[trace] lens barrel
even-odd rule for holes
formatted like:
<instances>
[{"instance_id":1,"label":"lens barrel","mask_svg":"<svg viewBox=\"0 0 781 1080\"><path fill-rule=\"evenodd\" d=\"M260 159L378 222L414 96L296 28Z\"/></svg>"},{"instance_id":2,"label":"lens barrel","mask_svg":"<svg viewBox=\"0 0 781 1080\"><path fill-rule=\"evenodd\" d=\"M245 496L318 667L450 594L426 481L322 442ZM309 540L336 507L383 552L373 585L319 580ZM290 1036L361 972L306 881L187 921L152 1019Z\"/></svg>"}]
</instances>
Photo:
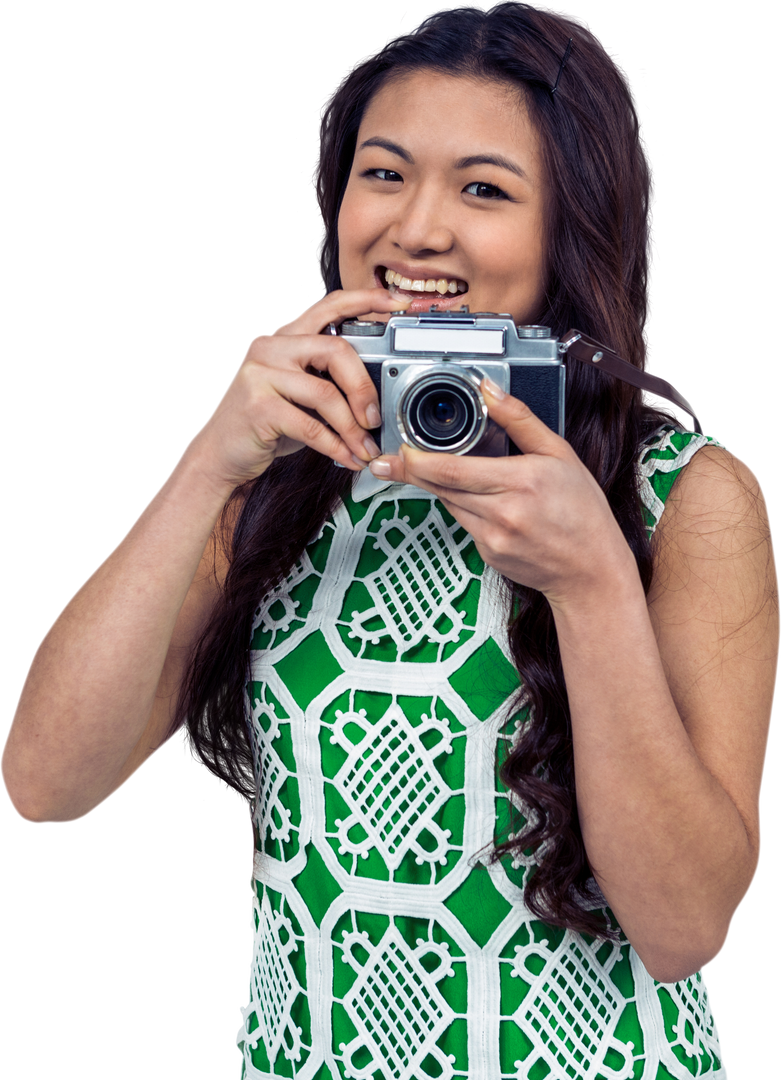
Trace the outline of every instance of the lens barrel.
<instances>
[{"instance_id":1,"label":"lens barrel","mask_svg":"<svg viewBox=\"0 0 781 1080\"><path fill-rule=\"evenodd\" d=\"M398 412L399 425L411 444L425 450L455 453L465 453L476 445L485 431L487 411L479 390L479 382L466 372L443 373L440 371L418 378L406 389L399 403Z\"/></svg>"}]
</instances>

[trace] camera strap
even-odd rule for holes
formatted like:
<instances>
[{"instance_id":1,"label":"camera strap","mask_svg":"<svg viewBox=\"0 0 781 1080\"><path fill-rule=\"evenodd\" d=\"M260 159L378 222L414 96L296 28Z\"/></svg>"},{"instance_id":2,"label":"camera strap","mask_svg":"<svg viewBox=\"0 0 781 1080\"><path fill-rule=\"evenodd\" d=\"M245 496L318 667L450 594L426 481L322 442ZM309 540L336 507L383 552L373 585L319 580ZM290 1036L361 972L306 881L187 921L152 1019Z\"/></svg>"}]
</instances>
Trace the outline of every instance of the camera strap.
<instances>
[{"instance_id":1,"label":"camera strap","mask_svg":"<svg viewBox=\"0 0 781 1080\"><path fill-rule=\"evenodd\" d=\"M655 395L670 401L691 415L696 432L702 432L702 428L697 417L688 401L668 382L638 369L604 345L572 328L564 336L558 346L560 352L580 362L598 367L609 374L642 390L646 390Z\"/></svg>"}]
</instances>

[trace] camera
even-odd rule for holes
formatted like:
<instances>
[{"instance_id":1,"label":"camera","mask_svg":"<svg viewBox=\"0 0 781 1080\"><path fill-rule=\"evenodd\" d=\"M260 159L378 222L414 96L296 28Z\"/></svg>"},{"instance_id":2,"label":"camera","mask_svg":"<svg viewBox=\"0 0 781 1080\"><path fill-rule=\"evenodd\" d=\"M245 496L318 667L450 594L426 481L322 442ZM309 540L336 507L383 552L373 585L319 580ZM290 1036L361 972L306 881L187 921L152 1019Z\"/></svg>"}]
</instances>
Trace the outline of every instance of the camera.
<instances>
[{"instance_id":1,"label":"camera","mask_svg":"<svg viewBox=\"0 0 781 1080\"><path fill-rule=\"evenodd\" d=\"M333 330L350 343L362 359L378 391L382 421L380 434L381 452L396 455L402 443L427 451L494 456L520 452L509 441L504 430L490 420L480 388L481 378L488 377L504 391L521 400L556 433L564 435L565 368L558 340L543 326L516 326L510 314L472 313L465 307L458 311L392 314L387 323L349 320Z\"/></svg>"},{"instance_id":2,"label":"camera","mask_svg":"<svg viewBox=\"0 0 781 1080\"><path fill-rule=\"evenodd\" d=\"M671 384L620 357L610 347L573 328L560 339L551 335L550 328L537 325L516 325L510 314L470 313L466 305L458 311L438 311L433 307L424 314L392 313L387 323L347 319L339 328L332 322L329 333L342 335L361 357L378 391L381 410L381 450L388 455L397 453L402 443L428 451L494 456L520 453L501 428L490 421L480 387L481 378L488 377L503 390L528 405L534 414L556 433L564 437L565 359L603 370L605 375L667 400L690 414L697 432L703 429L690 403Z\"/></svg>"}]
</instances>

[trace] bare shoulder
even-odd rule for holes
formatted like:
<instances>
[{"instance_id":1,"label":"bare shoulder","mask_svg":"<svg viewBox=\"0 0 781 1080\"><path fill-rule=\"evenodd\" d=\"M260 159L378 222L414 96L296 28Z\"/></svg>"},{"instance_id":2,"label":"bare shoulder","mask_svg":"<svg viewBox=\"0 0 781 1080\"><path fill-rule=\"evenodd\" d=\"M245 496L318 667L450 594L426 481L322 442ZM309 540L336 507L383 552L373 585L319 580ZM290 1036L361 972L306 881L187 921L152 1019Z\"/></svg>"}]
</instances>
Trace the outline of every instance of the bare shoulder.
<instances>
[{"instance_id":1,"label":"bare shoulder","mask_svg":"<svg viewBox=\"0 0 781 1080\"><path fill-rule=\"evenodd\" d=\"M719 446L705 446L695 454L677 477L650 545L654 560L654 576L648 596L650 610L679 622L708 621L708 611L724 630L746 627L764 612L766 653L779 628L779 563L770 507L763 483L749 463ZM770 651L778 656L777 638Z\"/></svg>"},{"instance_id":2,"label":"bare shoulder","mask_svg":"<svg viewBox=\"0 0 781 1080\"><path fill-rule=\"evenodd\" d=\"M711 530L728 535L734 529L741 530L754 527L768 535L767 517L763 498L757 479L748 467L731 453L719 446L709 445L699 450L682 470L670 494L657 531L656 546L681 532Z\"/></svg>"}]
</instances>

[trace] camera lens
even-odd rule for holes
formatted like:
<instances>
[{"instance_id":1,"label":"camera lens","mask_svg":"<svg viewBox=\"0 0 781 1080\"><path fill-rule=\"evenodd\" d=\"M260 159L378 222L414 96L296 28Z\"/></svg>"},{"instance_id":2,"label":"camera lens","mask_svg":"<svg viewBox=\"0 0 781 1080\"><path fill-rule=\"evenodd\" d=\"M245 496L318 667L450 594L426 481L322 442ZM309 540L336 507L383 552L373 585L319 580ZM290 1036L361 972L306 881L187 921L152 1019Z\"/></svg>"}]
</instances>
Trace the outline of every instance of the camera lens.
<instances>
[{"instance_id":1,"label":"camera lens","mask_svg":"<svg viewBox=\"0 0 781 1080\"><path fill-rule=\"evenodd\" d=\"M485 424L482 401L478 391L461 375L444 376L438 373L415 381L408 389L400 403L399 419L411 443L419 448L444 452L465 452L472 447L482 434Z\"/></svg>"},{"instance_id":2,"label":"camera lens","mask_svg":"<svg viewBox=\"0 0 781 1080\"><path fill-rule=\"evenodd\" d=\"M418 396L415 402L411 419L416 430L426 438L446 446L460 439L468 420L468 404L460 393L449 388L436 387Z\"/></svg>"}]
</instances>

